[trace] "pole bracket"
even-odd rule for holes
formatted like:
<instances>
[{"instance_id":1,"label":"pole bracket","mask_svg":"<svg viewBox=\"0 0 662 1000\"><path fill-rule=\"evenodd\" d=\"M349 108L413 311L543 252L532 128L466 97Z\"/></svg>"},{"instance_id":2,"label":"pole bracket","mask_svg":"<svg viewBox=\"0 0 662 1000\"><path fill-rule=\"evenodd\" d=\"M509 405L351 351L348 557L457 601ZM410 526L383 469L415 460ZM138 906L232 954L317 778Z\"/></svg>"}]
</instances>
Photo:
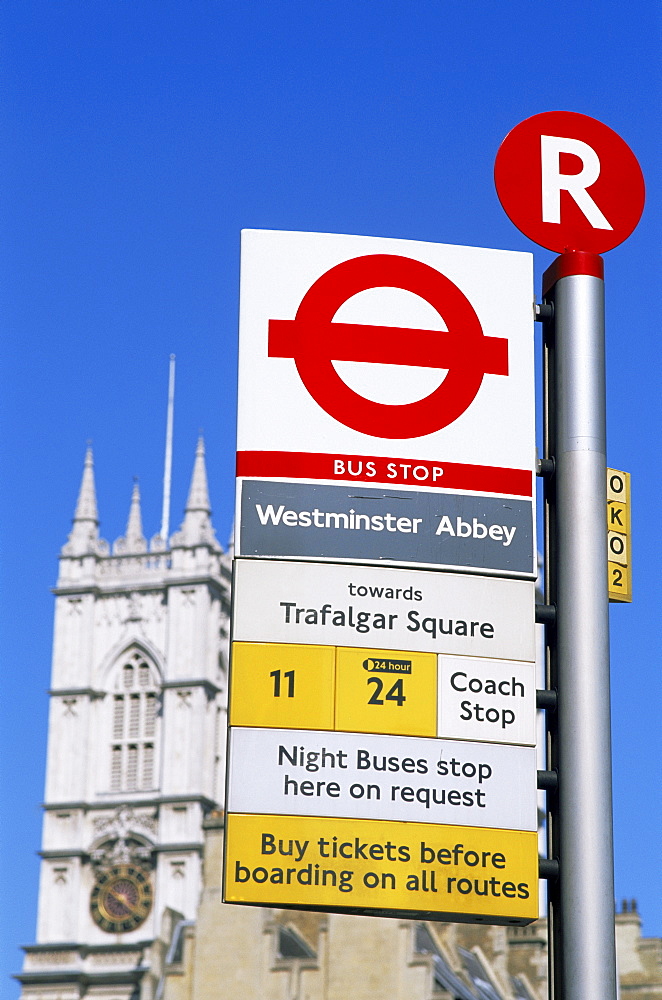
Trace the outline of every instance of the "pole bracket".
<instances>
[{"instance_id":1,"label":"pole bracket","mask_svg":"<svg viewBox=\"0 0 662 1000\"><path fill-rule=\"evenodd\" d=\"M556 791L558 787L558 772L555 770L537 770L537 787L539 790L550 791Z\"/></svg>"},{"instance_id":2,"label":"pole bracket","mask_svg":"<svg viewBox=\"0 0 662 1000\"><path fill-rule=\"evenodd\" d=\"M555 711L557 707L558 697L556 689L538 689L536 692L536 708L551 711Z\"/></svg>"},{"instance_id":3,"label":"pole bracket","mask_svg":"<svg viewBox=\"0 0 662 1000\"><path fill-rule=\"evenodd\" d=\"M553 302L548 302L544 301L541 303L535 303L534 310L535 320L538 322L545 322L553 319L554 315L554 306Z\"/></svg>"},{"instance_id":4,"label":"pole bracket","mask_svg":"<svg viewBox=\"0 0 662 1000\"><path fill-rule=\"evenodd\" d=\"M552 880L558 878L560 866L558 860L554 858L539 858L539 878Z\"/></svg>"},{"instance_id":5,"label":"pole bracket","mask_svg":"<svg viewBox=\"0 0 662 1000\"><path fill-rule=\"evenodd\" d=\"M540 604L536 603L535 610L535 619L536 623L548 626L554 626L556 622L556 604Z\"/></svg>"},{"instance_id":6,"label":"pole bracket","mask_svg":"<svg viewBox=\"0 0 662 1000\"><path fill-rule=\"evenodd\" d=\"M555 471L555 460L552 456L551 458L538 459L536 470L536 476L547 479L551 479Z\"/></svg>"}]
</instances>

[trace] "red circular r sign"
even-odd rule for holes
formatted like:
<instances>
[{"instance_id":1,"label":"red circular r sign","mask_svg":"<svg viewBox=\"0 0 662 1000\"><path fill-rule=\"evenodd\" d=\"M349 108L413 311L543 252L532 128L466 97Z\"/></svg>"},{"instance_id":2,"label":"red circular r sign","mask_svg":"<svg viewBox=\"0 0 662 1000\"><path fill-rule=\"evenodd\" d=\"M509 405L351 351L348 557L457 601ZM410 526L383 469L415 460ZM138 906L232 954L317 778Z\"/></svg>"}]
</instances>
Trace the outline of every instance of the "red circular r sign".
<instances>
[{"instance_id":1,"label":"red circular r sign","mask_svg":"<svg viewBox=\"0 0 662 1000\"><path fill-rule=\"evenodd\" d=\"M485 374L508 375L507 339L485 336L474 308L460 289L439 271L420 261L396 255L378 254L354 258L338 264L317 279L303 297L293 320L269 320L269 357L294 358L299 375L311 396L331 417L359 432L381 438L406 439L431 434L456 420L472 404ZM349 388L335 371L332 361L353 361L448 369L448 373L439 386L425 398L406 404L384 404L368 399ZM384 326L331 322L343 302L360 292L377 287L394 287L407 290L428 301L443 318L449 332Z\"/></svg>"},{"instance_id":2,"label":"red circular r sign","mask_svg":"<svg viewBox=\"0 0 662 1000\"><path fill-rule=\"evenodd\" d=\"M502 206L513 223L534 242L555 252L584 251L599 254L611 249L625 240L635 228L643 211L645 195L644 179L636 157L622 138L606 125L590 117L573 112L555 111L536 115L518 124L504 139L497 154L494 171L496 188Z\"/></svg>"}]
</instances>

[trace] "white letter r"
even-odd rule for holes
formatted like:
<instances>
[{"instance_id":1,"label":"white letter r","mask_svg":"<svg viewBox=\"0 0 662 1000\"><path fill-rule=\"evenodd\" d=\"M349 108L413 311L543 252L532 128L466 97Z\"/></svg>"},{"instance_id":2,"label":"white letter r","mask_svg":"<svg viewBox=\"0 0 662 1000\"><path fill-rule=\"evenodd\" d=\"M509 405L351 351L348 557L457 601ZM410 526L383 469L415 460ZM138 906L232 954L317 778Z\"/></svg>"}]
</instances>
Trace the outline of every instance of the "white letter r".
<instances>
[{"instance_id":1,"label":"white letter r","mask_svg":"<svg viewBox=\"0 0 662 1000\"><path fill-rule=\"evenodd\" d=\"M585 142L573 138L541 135L542 197L542 222L561 224L561 206L560 191L567 190L593 228L611 230L613 229L587 190L597 179L600 173L600 160L594 149ZM560 169L560 153L572 153L582 161L582 170L577 174L561 174Z\"/></svg>"}]
</instances>

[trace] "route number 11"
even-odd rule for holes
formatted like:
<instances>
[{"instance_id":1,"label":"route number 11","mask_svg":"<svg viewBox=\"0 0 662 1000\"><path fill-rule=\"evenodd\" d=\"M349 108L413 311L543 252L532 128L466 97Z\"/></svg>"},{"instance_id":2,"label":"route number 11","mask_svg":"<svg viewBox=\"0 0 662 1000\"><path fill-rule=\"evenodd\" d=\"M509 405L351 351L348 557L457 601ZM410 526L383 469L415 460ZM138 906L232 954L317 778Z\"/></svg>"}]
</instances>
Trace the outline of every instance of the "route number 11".
<instances>
[{"instance_id":1,"label":"route number 11","mask_svg":"<svg viewBox=\"0 0 662 1000\"><path fill-rule=\"evenodd\" d=\"M283 676L287 681L287 698L294 698L295 677L295 670L284 672ZM274 689L273 696L278 699L281 695L281 670L275 670L270 673L270 677L274 678Z\"/></svg>"}]
</instances>

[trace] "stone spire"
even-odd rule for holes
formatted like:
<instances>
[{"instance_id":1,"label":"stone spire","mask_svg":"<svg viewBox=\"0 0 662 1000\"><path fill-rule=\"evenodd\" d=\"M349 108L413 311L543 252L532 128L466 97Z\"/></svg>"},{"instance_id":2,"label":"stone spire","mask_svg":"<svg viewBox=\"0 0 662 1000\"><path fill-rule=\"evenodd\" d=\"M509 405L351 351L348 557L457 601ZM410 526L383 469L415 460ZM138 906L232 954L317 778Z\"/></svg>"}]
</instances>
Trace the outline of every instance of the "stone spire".
<instances>
[{"instance_id":1,"label":"stone spire","mask_svg":"<svg viewBox=\"0 0 662 1000\"><path fill-rule=\"evenodd\" d=\"M73 522L91 521L98 528L99 521L95 486L93 453L91 445L87 446L82 479Z\"/></svg>"},{"instance_id":2,"label":"stone spire","mask_svg":"<svg viewBox=\"0 0 662 1000\"><path fill-rule=\"evenodd\" d=\"M99 552L99 539L98 531L99 523L94 474L94 467L92 446L88 445L85 458L83 474L74 516L72 530L65 545L62 550L62 555L76 556Z\"/></svg>"},{"instance_id":3,"label":"stone spire","mask_svg":"<svg viewBox=\"0 0 662 1000\"><path fill-rule=\"evenodd\" d=\"M172 545L183 546L207 545L217 551L221 551L220 545L216 539L210 517L211 513L205 459L205 450L203 438L199 437L197 446L193 472L183 521L180 530L172 538Z\"/></svg>"},{"instance_id":4,"label":"stone spire","mask_svg":"<svg viewBox=\"0 0 662 1000\"><path fill-rule=\"evenodd\" d=\"M125 536L116 540L113 551L118 554L133 553L143 553L148 549L142 526L140 490L137 479L134 479L130 508Z\"/></svg>"},{"instance_id":5,"label":"stone spire","mask_svg":"<svg viewBox=\"0 0 662 1000\"><path fill-rule=\"evenodd\" d=\"M194 468L187 501L185 509L186 513L193 512L203 512L210 516L211 510L209 498L205 458L205 449L203 437L200 436L197 444Z\"/></svg>"}]
</instances>

